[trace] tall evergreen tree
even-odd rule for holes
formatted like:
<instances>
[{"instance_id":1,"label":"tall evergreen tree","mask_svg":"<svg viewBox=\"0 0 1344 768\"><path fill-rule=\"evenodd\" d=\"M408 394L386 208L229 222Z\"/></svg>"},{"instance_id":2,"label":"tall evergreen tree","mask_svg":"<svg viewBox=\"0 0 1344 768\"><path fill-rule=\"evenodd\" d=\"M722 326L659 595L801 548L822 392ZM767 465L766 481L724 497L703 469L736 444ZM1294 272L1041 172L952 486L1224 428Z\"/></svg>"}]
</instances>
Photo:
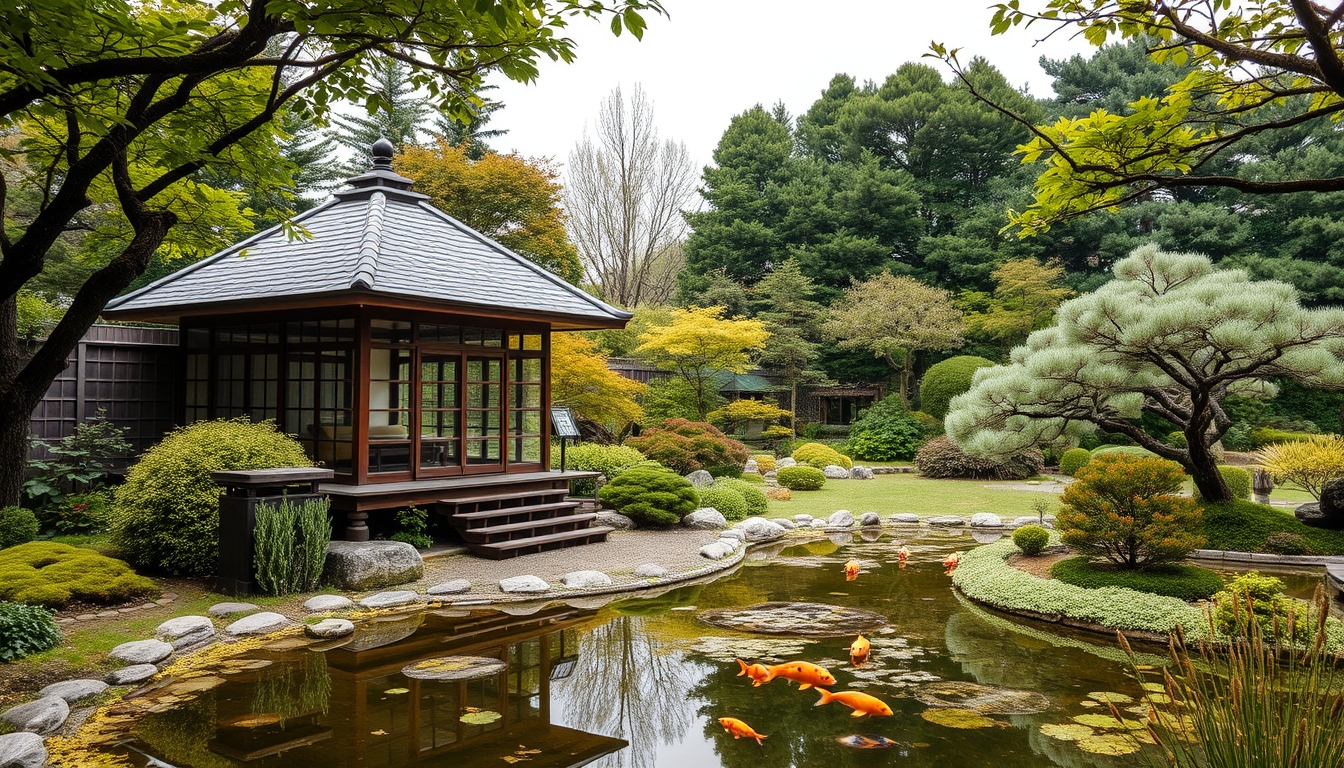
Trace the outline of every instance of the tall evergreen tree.
<instances>
[{"instance_id":1,"label":"tall evergreen tree","mask_svg":"<svg viewBox=\"0 0 1344 768\"><path fill-rule=\"evenodd\" d=\"M804 274L797 260L790 259L778 265L754 287L753 293L757 319L762 321L771 334L761 354L760 362L780 375L789 392L789 411L796 416L790 420L794 438L796 433L797 394L800 386L816 386L830 383L825 373L814 368L820 354L819 333L825 310L820 303L813 300L816 291L814 282Z\"/></svg>"},{"instance_id":2,"label":"tall evergreen tree","mask_svg":"<svg viewBox=\"0 0 1344 768\"><path fill-rule=\"evenodd\" d=\"M490 122L493 114L504 107L504 103L482 98L481 103L466 117L458 117L445 112L438 113L435 117L435 126L431 131L435 137L443 139L453 146L463 146L467 157L474 161L482 159L487 153L495 151L489 141L507 135L507 130L485 128ZM491 85L479 89L477 94L498 88Z\"/></svg>"},{"instance_id":3,"label":"tall evergreen tree","mask_svg":"<svg viewBox=\"0 0 1344 768\"><path fill-rule=\"evenodd\" d=\"M418 92L414 70L399 60L386 56L377 56L371 60L369 75L369 83L372 95L368 102L369 112L365 115L333 115L330 139L356 153L350 168L360 171L367 170L369 148L380 138L386 138L399 150L408 145L418 144L431 112L430 100Z\"/></svg>"}]
</instances>

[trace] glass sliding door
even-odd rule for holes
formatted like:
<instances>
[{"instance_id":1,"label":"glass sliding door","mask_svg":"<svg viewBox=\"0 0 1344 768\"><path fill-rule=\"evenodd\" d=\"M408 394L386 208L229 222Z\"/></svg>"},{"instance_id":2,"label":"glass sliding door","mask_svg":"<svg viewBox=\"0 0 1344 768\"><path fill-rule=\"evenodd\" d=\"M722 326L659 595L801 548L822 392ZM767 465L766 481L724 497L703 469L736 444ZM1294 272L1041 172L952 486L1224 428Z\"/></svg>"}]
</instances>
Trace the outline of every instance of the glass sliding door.
<instances>
[{"instance_id":1,"label":"glass sliding door","mask_svg":"<svg viewBox=\"0 0 1344 768\"><path fill-rule=\"evenodd\" d=\"M465 359L465 419L466 427L464 453L467 472L482 472L501 471L503 464L503 358L494 356L468 355Z\"/></svg>"},{"instance_id":2,"label":"glass sliding door","mask_svg":"<svg viewBox=\"0 0 1344 768\"><path fill-rule=\"evenodd\" d=\"M509 438L509 464L535 464L539 466L542 460L542 436L543 424L542 401L543 361L541 357L510 357Z\"/></svg>"},{"instance_id":3,"label":"glass sliding door","mask_svg":"<svg viewBox=\"0 0 1344 768\"><path fill-rule=\"evenodd\" d=\"M453 474L460 471L462 454L460 425L461 407L459 387L461 383L461 355L423 352L420 359L420 408L419 459L420 475Z\"/></svg>"},{"instance_id":4,"label":"glass sliding door","mask_svg":"<svg viewBox=\"0 0 1344 768\"><path fill-rule=\"evenodd\" d=\"M411 429L413 350L406 348L374 348L370 352L369 406L368 425L368 472L373 473L406 473L411 471Z\"/></svg>"}]
</instances>

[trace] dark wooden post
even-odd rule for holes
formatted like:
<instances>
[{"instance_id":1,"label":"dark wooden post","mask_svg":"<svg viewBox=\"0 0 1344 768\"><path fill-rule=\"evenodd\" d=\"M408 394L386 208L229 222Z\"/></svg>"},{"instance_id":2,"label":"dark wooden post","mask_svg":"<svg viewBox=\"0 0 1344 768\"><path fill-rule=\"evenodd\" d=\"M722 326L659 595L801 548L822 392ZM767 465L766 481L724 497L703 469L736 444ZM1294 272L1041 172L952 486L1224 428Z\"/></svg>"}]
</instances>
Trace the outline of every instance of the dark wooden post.
<instances>
[{"instance_id":1,"label":"dark wooden post","mask_svg":"<svg viewBox=\"0 0 1344 768\"><path fill-rule=\"evenodd\" d=\"M324 497L317 490L318 482L332 479L334 472L328 469L300 467L242 471L212 472L211 479L225 489L220 499L219 564L216 582L216 591L235 596L246 596L254 591L253 557L255 545L253 534L257 506L264 503L279 504L285 498L295 501Z\"/></svg>"}]
</instances>

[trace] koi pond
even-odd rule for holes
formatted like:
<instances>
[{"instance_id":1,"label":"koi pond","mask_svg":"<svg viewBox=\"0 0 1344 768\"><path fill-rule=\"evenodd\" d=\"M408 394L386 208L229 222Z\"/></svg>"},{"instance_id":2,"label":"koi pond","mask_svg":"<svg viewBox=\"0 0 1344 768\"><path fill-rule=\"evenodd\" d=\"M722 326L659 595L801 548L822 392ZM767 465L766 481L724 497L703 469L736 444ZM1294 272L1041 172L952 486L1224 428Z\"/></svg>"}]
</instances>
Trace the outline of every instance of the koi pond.
<instances>
[{"instance_id":1,"label":"koi pond","mask_svg":"<svg viewBox=\"0 0 1344 768\"><path fill-rule=\"evenodd\" d=\"M1111 717L1107 699L1141 722L1140 687L1119 651L1107 639L1009 619L977 607L955 594L941 564L946 554L976 545L965 532L927 531L912 539L842 535L752 552L741 568L710 583L599 605L594 597L500 612L442 609L364 620L346 644L328 648L294 636L264 646L210 651L175 677L114 706L86 730L96 748L134 764L181 768L479 766L657 768L766 766L837 767L891 765L1114 766L1140 764L1136 736ZM893 716L856 718L839 702L816 707L821 695L782 678L754 687L737 660L770 665L799 659L826 667L837 679L832 691L860 691L889 703ZM742 615L741 608L780 600L854 610L799 610L807 631L793 632L790 607ZM848 651L857 633L846 621L863 619L872 650L866 663L854 667ZM734 738L717 720L736 717L767 738ZM843 565L852 558L863 566L858 578L847 582ZM1155 669L1165 658L1143 653L1139 663ZM901 543L911 552L903 565L895 554ZM1314 579L1302 576L1294 586L1308 590Z\"/></svg>"}]
</instances>

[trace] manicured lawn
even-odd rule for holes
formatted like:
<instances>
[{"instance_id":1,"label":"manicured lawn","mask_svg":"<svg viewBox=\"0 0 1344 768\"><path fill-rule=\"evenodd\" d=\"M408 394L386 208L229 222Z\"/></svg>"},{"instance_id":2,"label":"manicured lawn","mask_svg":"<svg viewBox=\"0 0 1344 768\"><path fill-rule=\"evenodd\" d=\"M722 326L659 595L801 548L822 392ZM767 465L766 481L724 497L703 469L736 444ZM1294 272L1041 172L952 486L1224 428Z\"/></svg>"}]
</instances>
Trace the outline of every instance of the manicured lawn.
<instances>
[{"instance_id":1,"label":"manicured lawn","mask_svg":"<svg viewBox=\"0 0 1344 768\"><path fill-rule=\"evenodd\" d=\"M1049 514L1058 508L1058 495L1049 493L988 488L984 486L999 484L989 481L930 479L912 474L879 475L874 480L830 480L819 490L794 492L791 501L770 501L770 516L789 517L798 514L809 514L815 517L826 516L842 508L857 514L874 510L883 515L911 512L924 516L935 515L951 515L968 516L977 512L992 512L1006 518L1035 514L1034 503L1044 501L1050 505Z\"/></svg>"}]
</instances>

